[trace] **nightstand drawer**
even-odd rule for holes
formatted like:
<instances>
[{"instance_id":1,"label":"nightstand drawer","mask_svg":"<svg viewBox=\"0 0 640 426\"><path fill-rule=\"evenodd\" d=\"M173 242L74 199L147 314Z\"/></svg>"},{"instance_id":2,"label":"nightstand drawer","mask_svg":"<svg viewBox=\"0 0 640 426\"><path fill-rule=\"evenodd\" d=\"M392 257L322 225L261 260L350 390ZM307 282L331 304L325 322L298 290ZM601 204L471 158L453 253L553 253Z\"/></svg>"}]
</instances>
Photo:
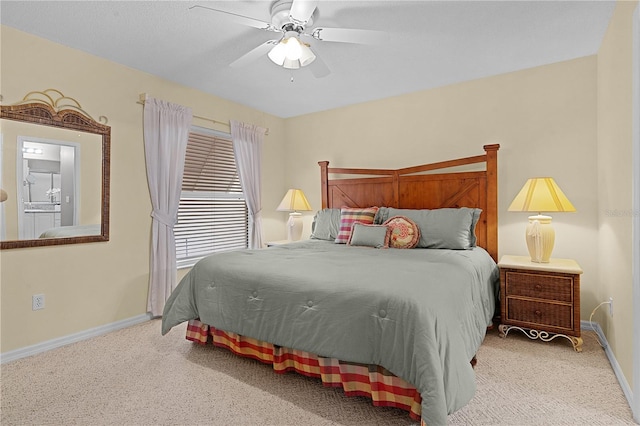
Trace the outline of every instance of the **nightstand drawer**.
<instances>
[{"instance_id":1,"label":"nightstand drawer","mask_svg":"<svg viewBox=\"0 0 640 426\"><path fill-rule=\"evenodd\" d=\"M511 296L521 296L542 299L566 302L571 302L573 299L573 278L563 276L524 272L520 271L506 271L505 276L506 280L505 284L507 294Z\"/></svg>"},{"instance_id":2,"label":"nightstand drawer","mask_svg":"<svg viewBox=\"0 0 640 426\"><path fill-rule=\"evenodd\" d=\"M508 320L514 322L516 321L525 324L529 324L534 327L542 325L563 329L570 331L574 329L573 318L573 310L571 305L557 304L510 298L507 300Z\"/></svg>"}]
</instances>

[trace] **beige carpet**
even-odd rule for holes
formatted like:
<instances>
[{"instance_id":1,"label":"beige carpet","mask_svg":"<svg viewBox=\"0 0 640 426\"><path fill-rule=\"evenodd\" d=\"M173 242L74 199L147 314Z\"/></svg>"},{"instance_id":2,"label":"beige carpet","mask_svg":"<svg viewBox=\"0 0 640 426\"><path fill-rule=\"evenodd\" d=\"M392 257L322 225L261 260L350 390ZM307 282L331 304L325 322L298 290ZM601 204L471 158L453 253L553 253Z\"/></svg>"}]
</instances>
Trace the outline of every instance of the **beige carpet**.
<instances>
[{"instance_id":1,"label":"beige carpet","mask_svg":"<svg viewBox=\"0 0 640 426\"><path fill-rule=\"evenodd\" d=\"M222 349L190 343L184 339L185 326L177 327L164 337L160 335L160 322L156 320L89 340L9 363L1 366L1 425L411 425L415 424L402 410L374 407L366 398L345 398L339 389L323 387L318 381L295 374L276 375L270 367L255 361L239 358ZM448 418L451 425L616 425L635 424L629 407L603 351L591 332L584 333L584 353L576 353L564 338L548 343L532 341L514 331L504 340L491 331L480 349L476 369L478 389L474 398L468 405Z\"/></svg>"}]
</instances>

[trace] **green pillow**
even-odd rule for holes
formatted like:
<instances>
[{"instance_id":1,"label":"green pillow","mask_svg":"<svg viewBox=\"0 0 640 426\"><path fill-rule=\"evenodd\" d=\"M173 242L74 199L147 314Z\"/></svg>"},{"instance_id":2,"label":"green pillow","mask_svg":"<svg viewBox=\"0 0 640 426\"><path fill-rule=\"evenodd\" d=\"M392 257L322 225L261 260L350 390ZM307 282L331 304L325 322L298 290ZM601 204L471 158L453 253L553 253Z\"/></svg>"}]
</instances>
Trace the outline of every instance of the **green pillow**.
<instances>
[{"instance_id":1,"label":"green pillow","mask_svg":"<svg viewBox=\"0 0 640 426\"><path fill-rule=\"evenodd\" d=\"M316 239L334 241L338 235L341 217L341 209L326 208L317 212L313 219L311 239Z\"/></svg>"},{"instance_id":2,"label":"green pillow","mask_svg":"<svg viewBox=\"0 0 640 426\"><path fill-rule=\"evenodd\" d=\"M393 216L405 216L414 221L420 229L421 235L417 247L443 249L468 249L476 246L475 228L481 213L481 209L464 207L460 208L424 209L398 209L389 207L380 209L376 221L384 221Z\"/></svg>"},{"instance_id":3,"label":"green pillow","mask_svg":"<svg viewBox=\"0 0 640 426\"><path fill-rule=\"evenodd\" d=\"M384 225L362 224L364 223L355 222L352 226L351 235L346 245L355 246L365 246L379 248L388 248L389 236L392 229L388 226Z\"/></svg>"}]
</instances>

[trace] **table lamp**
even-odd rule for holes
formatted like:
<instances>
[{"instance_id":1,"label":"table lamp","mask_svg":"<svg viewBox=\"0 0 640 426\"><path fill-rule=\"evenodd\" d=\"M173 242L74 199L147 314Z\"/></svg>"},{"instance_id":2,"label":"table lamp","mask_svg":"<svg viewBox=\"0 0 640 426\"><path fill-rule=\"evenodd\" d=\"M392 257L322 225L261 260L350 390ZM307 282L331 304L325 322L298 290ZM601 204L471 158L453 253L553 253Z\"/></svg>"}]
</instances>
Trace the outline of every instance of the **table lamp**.
<instances>
[{"instance_id":1,"label":"table lamp","mask_svg":"<svg viewBox=\"0 0 640 426\"><path fill-rule=\"evenodd\" d=\"M277 211L286 211L290 212L287 224L287 239L290 241L296 241L300 240L302 234L303 224L300 211L312 211L311 207L306 198L302 190L298 189L289 189L277 208Z\"/></svg>"},{"instance_id":2,"label":"table lamp","mask_svg":"<svg viewBox=\"0 0 640 426\"><path fill-rule=\"evenodd\" d=\"M542 215L541 212L576 212L575 208L552 178L548 177L528 179L509 207L507 211L515 211L538 212L537 215L529 216L529 223L526 230L526 242L532 262L541 263L549 263L555 240L555 232L551 224L552 216Z\"/></svg>"}]
</instances>

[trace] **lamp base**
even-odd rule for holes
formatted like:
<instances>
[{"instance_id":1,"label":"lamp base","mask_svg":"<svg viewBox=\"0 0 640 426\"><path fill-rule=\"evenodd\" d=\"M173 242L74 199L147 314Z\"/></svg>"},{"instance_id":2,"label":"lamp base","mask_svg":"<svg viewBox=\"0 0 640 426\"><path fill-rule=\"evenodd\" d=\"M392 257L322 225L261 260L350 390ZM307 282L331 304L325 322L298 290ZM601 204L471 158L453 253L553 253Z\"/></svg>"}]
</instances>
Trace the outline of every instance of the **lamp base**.
<instances>
[{"instance_id":1,"label":"lamp base","mask_svg":"<svg viewBox=\"0 0 640 426\"><path fill-rule=\"evenodd\" d=\"M526 240L528 249L532 262L541 263L548 263L554 246L555 238L555 232L551 224L552 218L549 216L541 215L529 216L529 223L526 230Z\"/></svg>"},{"instance_id":2,"label":"lamp base","mask_svg":"<svg viewBox=\"0 0 640 426\"><path fill-rule=\"evenodd\" d=\"M288 241L297 241L301 239L303 227L302 217L301 213L297 212L291 212L289 215L289 219L287 223L287 237Z\"/></svg>"}]
</instances>

